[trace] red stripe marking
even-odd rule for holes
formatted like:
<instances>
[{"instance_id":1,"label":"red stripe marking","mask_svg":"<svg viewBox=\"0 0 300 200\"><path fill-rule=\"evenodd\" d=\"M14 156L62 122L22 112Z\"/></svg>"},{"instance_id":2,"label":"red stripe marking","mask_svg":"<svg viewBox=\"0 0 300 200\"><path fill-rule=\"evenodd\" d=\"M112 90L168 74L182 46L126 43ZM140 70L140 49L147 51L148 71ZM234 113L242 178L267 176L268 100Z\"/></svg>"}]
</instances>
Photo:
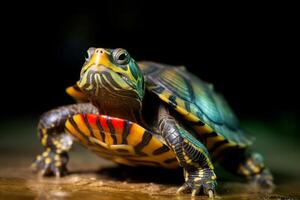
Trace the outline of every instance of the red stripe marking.
<instances>
[{"instance_id":1,"label":"red stripe marking","mask_svg":"<svg viewBox=\"0 0 300 200\"><path fill-rule=\"evenodd\" d=\"M101 115L99 116L100 120L100 123L104 130L104 131L109 133L110 131L107 124L107 120L108 116L106 115Z\"/></svg>"},{"instance_id":2,"label":"red stripe marking","mask_svg":"<svg viewBox=\"0 0 300 200\"><path fill-rule=\"evenodd\" d=\"M93 114L87 114L86 116L88 120L89 123L93 125L97 125L96 124L97 115Z\"/></svg>"},{"instance_id":3,"label":"red stripe marking","mask_svg":"<svg viewBox=\"0 0 300 200\"><path fill-rule=\"evenodd\" d=\"M119 119L119 118L112 117L111 120L112 124L115 128L116 131L121 132L122 132L124 126L124 122L125 123L123 119Z\"/></svg>"}]
</instances>

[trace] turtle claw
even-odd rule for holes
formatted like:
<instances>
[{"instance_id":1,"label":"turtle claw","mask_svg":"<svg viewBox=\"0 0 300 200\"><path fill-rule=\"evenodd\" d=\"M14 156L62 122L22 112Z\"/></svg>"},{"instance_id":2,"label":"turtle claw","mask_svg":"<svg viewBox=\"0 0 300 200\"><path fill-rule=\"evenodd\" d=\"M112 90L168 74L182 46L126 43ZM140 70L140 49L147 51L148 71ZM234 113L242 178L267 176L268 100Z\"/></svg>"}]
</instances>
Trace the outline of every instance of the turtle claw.
<instances>
[{"instance_id":1,"label":"turtle claw","mask_svg":"<svg viewBox=\"0 0 300 200\"><path fill-rule=\"evenodd\" d=\"M184 185L179 188L176 193L178 195L184 194L191 193L191 196L194 197L200 193L207 195L210 198L214 198L215 192L215 188L214 190L215 183L207 184L205 184L190 186L186 183L184 183Z\"/></svg>"},{"instance_id":2,"label":"turtle claw","mask_svg":"<svg viewBox=\"0 0 300 200\"><path fill-rule=\"evenodd\" d=\"M34 170L38 171L38 175L40 177L46 176L47 172L47 170L49 167L49 165L45 165L44 167L45 168L39 171L38 170L38 168L37 168Z\"/></svg>"},{"instance_id":3,"label":"turtle claw","mask_svg":"<svg viewBox=\"0 0 300 200\"><path fill-rule=\"evenodd\" d=\"M213 200L214 196L214 192L212 190L208 190L208 194L209 198L212 198Z\"/></svg>"},{"instance_id":4,"label":"turtle claw","mask_svg":"<svg viewBox=\"0 0 300 200\"><path fill-rule=\"evenodd\" d=\"M67 165L68 159L68 155L65 153L60 154L53 152L49 149L47 149L47 150L37 157L33 164L31 166L32 170L36 172L38 172L39 176L43 176L54 175L57 177L61 177L67 174L66 163Z\"/></svg>"},{"instance_id":5,"label":"turtle claw","mask_svg":"<svg viewBox=\"0 0 300 200\"><path fill-rule=\"evenodd\" d=\"M62 177L62 173L58 170L55 170L54 175L55 173L55 177L60 178L58 177Z\"/></svg>"},{"instance_id":6,"label":"turtle claw","mask_svg":"<svg viewBox=\"0 0 300 200\"><path fill-rule=\"evenodd\" d=\"M267 189L271 189L275 187L274 183L273 182L273 178L271 174L268 169L264 169L261 173L254 176L250 181L251 182L255 185L261 188Z\"/></svg>"},{"instance_id":7,"label":"turtle claw","mask_svg":"<svg viewBox=\"0 0 300 200\"><path fill-rule=\"evenodd\" d=\"M177 195L179 195L183 194L184 189L185 190L184 186L181 186L176 192Z\"/></svg>"},{"instance_id":8,"label":"turtle claw","mask_svg":"<svg viewBox=\"0 0 300 200\"><path fill-rule=\"evenodd\" d=\"M185 183L177 190L176 194L179 195L183 194L188 193L189 188L190 189L188 185Z\"/></svg>"},{"instance_id":9,"label":"turtle claw","mask_svg":"<svg viewBox=\"0 0 300 200\"><path fill-rule=\"evenodd\" d=\"M193 197L196 196L199 192L200 189L198 187L197 189L193 189L191 193L192 198Z\"/></svg>"}]
</instances>

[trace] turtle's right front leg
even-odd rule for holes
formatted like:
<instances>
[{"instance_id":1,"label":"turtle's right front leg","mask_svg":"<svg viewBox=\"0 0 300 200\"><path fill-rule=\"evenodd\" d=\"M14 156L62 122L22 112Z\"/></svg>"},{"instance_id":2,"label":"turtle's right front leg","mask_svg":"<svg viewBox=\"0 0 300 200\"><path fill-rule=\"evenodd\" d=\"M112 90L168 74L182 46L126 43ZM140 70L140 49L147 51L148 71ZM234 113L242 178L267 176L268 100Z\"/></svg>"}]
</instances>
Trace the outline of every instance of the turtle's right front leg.
<instances>
[{"instance_id":1,"label":"turtle's right front leg","mask_svg":"<svg viewBox=\"0 0 300 200\"><path fill-rule=\"evenodd\" d=\"M38 126L38 133L40 138L41 144L46 148L42 154L38 155L35 161L32 165L32 168L37 171L43 176L48 175L54 175L58 177L66 174L67 170L66 166L69 159L68 152L71 148L73 141L71 135L65 133L65 122L71 117L76 114L98 114L98 109L89 103L80 103L66 106L62 106L44 113L41 117Z\"/></svg>"}]
</instances>

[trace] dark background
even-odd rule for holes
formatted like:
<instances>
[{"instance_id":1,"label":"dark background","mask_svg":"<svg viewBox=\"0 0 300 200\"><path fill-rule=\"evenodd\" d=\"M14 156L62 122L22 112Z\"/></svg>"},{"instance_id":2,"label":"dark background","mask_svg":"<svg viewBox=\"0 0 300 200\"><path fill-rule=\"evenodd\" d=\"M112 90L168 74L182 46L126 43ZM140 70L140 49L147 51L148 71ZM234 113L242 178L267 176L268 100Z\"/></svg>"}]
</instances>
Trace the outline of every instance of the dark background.
<instances>
[{"instance_id":1,"label":"dark background","mask_svg":"<svg viewBox=\"0 0 300 200\"><path fill-rule=\"evenodd\" d=\"M1 98L1 118L11 118L30 115L37 116L43 112L56 106L72 103L72 99L65 94L64 89L75 82L79 78L79 74L85 55L85 51L91 46L112 48L119 47L126 48L136 60L150 60L177 65L185 65L189 70L205 80L214 83L216 89L224 94L238 115L242 118L257 118L268 121L283 119L298 126L299 119L297 116L299 99L297 97L299 81L299 76L295 69L299 67L298 56L299 47L296 43L297 27L295 12L281 5L229 5L230 9L220 6L215 6L208 8L204 6L179 3L158 4L148 4L140 2L116 2L104 1L97 4L87 3L73 8L68 7L44 5L38 8L34 6L23 7L9 7L9 12L1 17L2 25L2 35Z\"/></svg>"}]
</instances>

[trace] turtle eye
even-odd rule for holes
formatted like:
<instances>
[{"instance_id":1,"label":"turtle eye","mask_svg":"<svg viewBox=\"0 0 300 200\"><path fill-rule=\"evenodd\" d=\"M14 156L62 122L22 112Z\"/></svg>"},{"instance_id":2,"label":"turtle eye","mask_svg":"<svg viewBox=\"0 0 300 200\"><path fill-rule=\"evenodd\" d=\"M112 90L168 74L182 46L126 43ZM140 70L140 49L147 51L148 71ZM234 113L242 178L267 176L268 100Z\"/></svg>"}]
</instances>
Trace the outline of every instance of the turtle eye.
<instances>
[{"instance_id":1,"label":"turtle eye","mask_svg":"<svg viewBox=\"0 0 300 200\"><path fill-rule=\"evenodd\" d=\"M119 49L121 48L114 50L113 53L113 58L116 63L121 65L125 65L128 64L129 59L129 55L127 51L124 49Z\"/></svg>"}]
</instances>

